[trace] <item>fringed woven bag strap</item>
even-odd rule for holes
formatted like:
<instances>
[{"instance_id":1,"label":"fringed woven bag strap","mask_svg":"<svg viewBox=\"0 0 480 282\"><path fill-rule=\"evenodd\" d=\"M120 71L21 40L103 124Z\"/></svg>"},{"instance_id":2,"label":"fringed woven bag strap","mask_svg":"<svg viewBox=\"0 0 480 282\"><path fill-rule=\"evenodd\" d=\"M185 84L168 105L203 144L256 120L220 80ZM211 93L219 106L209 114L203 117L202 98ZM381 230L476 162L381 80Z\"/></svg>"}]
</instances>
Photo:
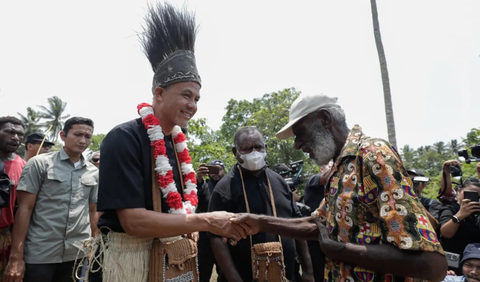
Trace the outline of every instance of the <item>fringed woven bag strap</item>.
<instances>
[{"instance_id":1,"label":"fringed woven bag strap","mask_svg":"<svg viewBox=\"0 0 480 282\"><path fill-rule=\"evenodd\" d=\"M275 217L277 217L277 214L274 199L273 193L269 179L267 174L266 173L267 183L269 188L270 200L271 205L274 218ZM242 183L243 193L246 205L247 213L250 213L250 210L249 203L245 187L243 176L242 172L240 167L237 166L239 171ZM253 246L252 236L250 234L250 244L252 248ZM281 238L278 234L279 242L281 242Z\"/></svg>"}]
</instances>

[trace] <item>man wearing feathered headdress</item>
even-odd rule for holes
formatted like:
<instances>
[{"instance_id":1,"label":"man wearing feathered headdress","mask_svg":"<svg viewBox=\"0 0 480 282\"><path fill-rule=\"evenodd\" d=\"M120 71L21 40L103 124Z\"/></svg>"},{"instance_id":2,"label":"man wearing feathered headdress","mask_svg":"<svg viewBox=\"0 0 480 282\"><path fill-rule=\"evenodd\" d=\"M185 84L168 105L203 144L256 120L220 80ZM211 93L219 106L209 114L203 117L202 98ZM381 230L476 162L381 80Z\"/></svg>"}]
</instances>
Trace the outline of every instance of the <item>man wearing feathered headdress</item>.
<instances>
[{"instance_id":1,"label":"man wearing feathered headdress","mask_svg":"<svg viewBox=\"0 0 480 282\"><path fill-rule=\"evenodd\" d=\"M94 255L88 268L91 281L117 282L126 281L179 281L198 281L198 269L196 265L196 245L192 235L199 231L208 231L229 238L246 238L244 228L231 225L230 220L234 215L225 212L194 214L197 201L195 175L188 152L186 139L182 130L197 111L197 103L200 98L201 81L196 65L194 50L196 27L194 16L184 10L179 10L168 4L158 4L154 7L149 7L141 40L145 53L151 64L154 72L152 89L153 95L153 104L142 103L137 107L140 118L119 125L108 133L101 146L102 160L98 198L98 211L103 213L98 222L102 235L94 239L90 253Z\"/></svg>"}]
</instances>

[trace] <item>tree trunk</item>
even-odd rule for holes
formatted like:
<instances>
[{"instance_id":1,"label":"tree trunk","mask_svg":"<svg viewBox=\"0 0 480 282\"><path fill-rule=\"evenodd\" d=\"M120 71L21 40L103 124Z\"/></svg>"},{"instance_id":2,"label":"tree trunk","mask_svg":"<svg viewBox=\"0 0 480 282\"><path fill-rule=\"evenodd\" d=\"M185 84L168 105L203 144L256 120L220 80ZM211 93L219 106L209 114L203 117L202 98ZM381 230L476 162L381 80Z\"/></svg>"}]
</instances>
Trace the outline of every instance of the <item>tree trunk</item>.
<instances>
[{"instance_id":1,"label":"tree trunk","mask_svg":"<svg viewBox=\"0 0 480 282\"><path fill-rule=\"evenodd\" d=\"M388 70L387 65L386 58L382 42L379 24L377 8L376 4L376 0L371 0L371 5L373 26L374 36L380 64L382 80L384 96L384 100L386 116L388 135L388 139L391 144L397 149L396 135L395 130L394 116L391 95L389 80Z\"/></svg>"}]
</instances>

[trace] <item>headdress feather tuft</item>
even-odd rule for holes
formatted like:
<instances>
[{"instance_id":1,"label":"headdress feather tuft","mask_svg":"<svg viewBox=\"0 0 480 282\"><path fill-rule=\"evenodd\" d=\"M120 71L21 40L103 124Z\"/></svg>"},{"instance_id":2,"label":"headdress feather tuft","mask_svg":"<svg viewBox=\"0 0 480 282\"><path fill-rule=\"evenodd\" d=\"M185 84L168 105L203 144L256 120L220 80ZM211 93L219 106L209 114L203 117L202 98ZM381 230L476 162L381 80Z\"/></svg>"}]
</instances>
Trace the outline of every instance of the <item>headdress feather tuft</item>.
<instances>
[{"instance_id":1,"label":"headdress feather tuft","mask_svg":"<svg viewBox=\"0 0 480 282\"><path fill-rule=\"evenodd\" d=\"M194 14L187 11L185 8L179 9L168 3L157 3L154 7L149 5L148 10L140 39L144 52L151 64L153 71L156 72L159 65L172 54L180 50L184 50L194 52L194 48L197 30Z\"/></svg>"}]
</instances>

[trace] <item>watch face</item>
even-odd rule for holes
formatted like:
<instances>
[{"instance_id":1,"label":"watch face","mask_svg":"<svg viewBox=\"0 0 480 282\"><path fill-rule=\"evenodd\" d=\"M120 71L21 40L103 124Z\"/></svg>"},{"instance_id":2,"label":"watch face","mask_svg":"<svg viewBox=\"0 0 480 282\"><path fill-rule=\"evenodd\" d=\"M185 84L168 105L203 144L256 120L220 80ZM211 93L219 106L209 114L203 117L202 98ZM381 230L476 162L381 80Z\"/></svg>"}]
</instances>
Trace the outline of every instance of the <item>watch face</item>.
<instances>
[{"instance_id":1,"label":"watch face","mask_svg":"<svg viewBox=\"0 0 480 282\"><path fill-rule=\"evenodd\" d=\"M454 223L459 223L459 219L455 216L454 217L453 215L452 220Z\"/></svg>"}]
</instances>

